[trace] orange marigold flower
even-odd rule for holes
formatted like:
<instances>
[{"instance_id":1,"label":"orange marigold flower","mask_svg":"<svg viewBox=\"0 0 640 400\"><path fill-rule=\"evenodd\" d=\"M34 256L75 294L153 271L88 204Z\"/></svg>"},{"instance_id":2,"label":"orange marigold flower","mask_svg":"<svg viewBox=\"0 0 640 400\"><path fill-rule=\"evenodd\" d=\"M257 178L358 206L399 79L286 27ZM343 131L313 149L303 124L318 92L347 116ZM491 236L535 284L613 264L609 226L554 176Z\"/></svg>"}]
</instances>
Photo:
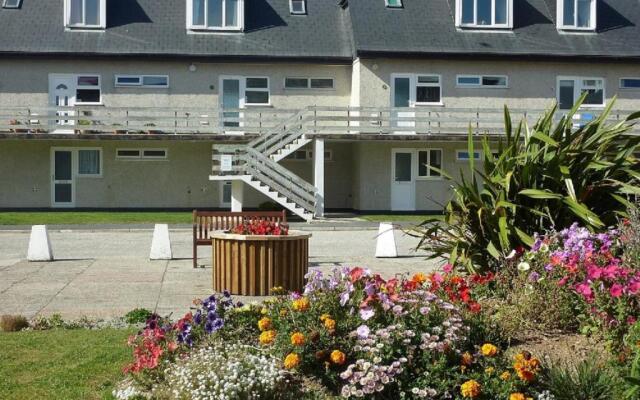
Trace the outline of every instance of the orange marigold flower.
<instances>
[{"instance_id":1,"label":"orange marigold flower","mask_svg":"<svg viewBox=\"0 0 640 400\"><path fill-rule=\"evenodd\" d=\"M276 337L276 332L273 330L268 330L263 332L262 332L259 337L259 342L264 345L267 345L272 344Z\"/></svg>"},{"instance_id":2,"label":"orange marigold flower","mask_svg":"<svg viewBox=\"0 0 640 400\"><path fill-rule=\"evenodd\" d=\"M309 309L310 303L308 299L306 297L302 297L293 301L293 309L296 311L305 311Z\"/></svg>"},{"instance_id":3,"label":"orange marigold flower","mask_svg":"<svg viewBox=\"0 0 640 400\"><path fill-rule=\"evenodd\" d=\"M495 345L488 343L482 345L481 349L481 353L486 357L491 357L495 356L498 352L498 348Z\"/></svg>"},{"instance_id":4,"label":"orange marigold flower","mask_svg":"<svg viewBox=\"0 0 640 400\"><path fill-rule=\"evenodd\" d=\"M331 352L330 357L331 362L337 365L341 365L345 363L346 359L346 355L342 352L338 350L335 350Z\"/></svg>"},{"instance_id":5,"label":"orange marigold flower","mask_svg":"<svg viewBox=\"0 0 640 400\"><path fill-rule=\"evenodd\" d=\"M330 314L325 314L327 313L323 314L319 318L321 322L323 322L328 319L332 319L331 318Z\"/></svg>"},{"instance_id":6,"label":"orange marigold flower","mask_svg":"<svg viewBox=\"0 0 640 400\"><path fill-rule=\"evenodd\" d=\"M428 278L426 277L428 276L423 273L417 273L413 276L412 281L418 284L423 284Z\"/></svg>"},{"instance_id":7,"label":"orange marigold flower","mask_svg":"<svg viewBox=\"0 0 640 400\"><path fill-rule=\"evenodd\" d=\"M462 354L461 360L461 364L466 366L470 366L473 362L473 355L468 352L466 352Z\"/></svg>"},{"instance_id":8,"label":"orange marigold flower","mask_svg":"<svg viewBox=\"0 0 640 400\"><path fill-rule=\"evenodd\" d=\"M324 321L324 325L327 330L331 331L335 330L336 322L335 320L329 318Z\"/></svg>"},{"instance_id":9,"label":"orange marigold flower","mask_svg":"<svg viewBox=\"0 0 640 400\"><path fill-rule=\"evenodd\" d=\"M480 395L481 393L481 386L477 381L473 380L469 380L462 384L460 389L461 393L464 398L474 398Z\"/></svg>"},{"instance_id":10,"label":"orange marigold flower","mask_svg":"<svg viewBox=\"0 0 640 400\"><path fill-rule=\"evenodd\" d=\"M520 393L513 393L509 395L509 400L526 400L526 398L524 394Z\"/></svg>"},{"instance_id":11,"label":"orange marigold flower","mask_svg":"<svg viewBox=\"0 0 640 400\"><path fill-rule=\"evenodd\" d=\"M533 357L530 353L525 351L517 354L514 358L515 361L513 366L517 374L520 379L526 382L530 382L534 380L536 376L540 369L540 362L537 358Z\"/></svg>"},{"instance_id":12,"label":"orange marigold flower","mask_svg":"<svg viewBox=\"0 0 640 400\"><path fill-rule=\"evenodd\" d=\"M258 327L260 331L264 331L269 330L272 326L272 321L271 319L267 317L262 317L258 322Z\"/></svg>"},{"instance_id":13,"label":"orange marigold flower","mask_svg":"<svg viewBox=\"0 0 640 400\"><path fill-rule=\"evenodd\" d=\"M284 362L284 367L287 369L292 369L296 367L300 364L301 360L300 356L298 354L294 353L290 353L285 357Z\"/></svg>"},{"instance_id":14,"label":"orange marigold flower","mask_svg":"<svg viewBox=\"0 0 640 400\"><path fill-rule=\"evenodd\" d=\"M305 337L302 333L298 332L296 332L292 334L290 338L291 342L292 345L301 346L305 344Z\"/></svg>"},{"instance_id":15,"label":"orange marigold flower","mask_svg":"<svg viewBox=\"0 0 640 400\"><path fill-rule=\"evenodd\" d=\"M509 380L511 377L511 373L507 371L505 371L500 375L500 379L504 381Z\"/></svg>"}]
</instances>

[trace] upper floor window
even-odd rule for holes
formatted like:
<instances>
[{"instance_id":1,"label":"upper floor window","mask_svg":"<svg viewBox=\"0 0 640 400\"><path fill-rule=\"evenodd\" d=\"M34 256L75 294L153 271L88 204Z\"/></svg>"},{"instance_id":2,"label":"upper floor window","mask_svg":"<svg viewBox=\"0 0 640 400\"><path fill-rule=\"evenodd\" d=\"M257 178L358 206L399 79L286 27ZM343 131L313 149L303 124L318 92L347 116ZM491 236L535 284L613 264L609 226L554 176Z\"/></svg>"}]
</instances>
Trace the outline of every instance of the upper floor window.
<instances>
[{"instance_id":1,"label":"upper floor window","mask_svg":"<svg viewBox=\"0 0 640 400\"><path fill-rule=\"evenodd\" d=\"M402 0L385 0L385 6L389 8L401 8L403 7Z\"/></svg>"},{"instance_id":2,"label":"upper floor window","mask_svg":"<svg viewBox=\"0 0 640 400\"><path fill-rule=\"evenodd\" d=\"M586 92L587 94L582 106L601 107L605 106L605 94L604 79L600 78L572 77L558 77L558 102L560 110L567 110L571 109L582 94Z\"/></svg>"},{"instance_id":3,"label":"upper floor window","mask_svg":"<svg viewBox=\"0 0 640 400\"><path fill-rule=\"evenodd\" d=\"M565 30L596 30L596 0L558 0L557 13L558 29Z\"/></svg>"},{"instance_id":4,"label":"upper floor window","mask_svg":"<svg viewBox=\"0 0 640 400\"><path fill-rule=\"evenodd\" d=\"M639 90L640 88L640 78L621 78L620 81L620 88L623 89L632 89Z\"/></svg>"},{"instance_id":5,"label":"upper floor window","mask_svg":"<svg viewBox=\"0 0 640 400\"><path fill-rule=\"evenodd\" d=\"M169 88L169 77L166 75L115 75L115 87L137 87L160 88Z\"/></svg>"},{"instance_id":6,"label":"upper floor window","mask_svg":"<svg viewBox=\"0 0 640 400\"><path fill-rule=\"evenodd\" d=\"M91 29L98 28L106 28L106 0L65 0L65 26L69 28L87 28Z\"/></svg>"},{"instance_id":7,"label":"upper floor window","mask_svg":"<svg viewBox=\"0 0 640 400\"><path fill-rule=\"evenodd\" d=\"M469 87L478 88L482 87L495 88L508 88L508 77L500 75L458 75L456 79L456 83L458 87Z\"/></svg>"},{"instance_id":8,"label":"upper floor window","mask_svg":"<svg viewBox=\"0 0 640 400\"><path fill-rule=\"evenodd\" d=\"M3 0L2 8L19 8L20 6L21 0Z\"/></svg>"},{"instance_id":9,"label":"upper floor window","mask_svg":"<svg viewBox=\"0 0 640 400\"><path fill-rule=\"evenodd\" d=\"M198 30L242 30L244 23L244 0L187 0L187 21L189 29Z\"/></svg>"},{"instance_id":10,"label":"upper floor window","mask_svg":"<svg viewBox=\"0 0 640 400\"><path fill-rule=\"evenodd\" d=\"M456 0L456 25L460 27L485 28L513 28L513 0Z\"/></svg>"},{"instance_id":11,"label":"upper floor window","mask_svg":"<svg viewBox=\"0 0 640 400\"><path fill-rule=\"evenodd\" d=\"M290 0L290 10L291 14L306 14L306 0Z\"/></svg>"}]
</instances>

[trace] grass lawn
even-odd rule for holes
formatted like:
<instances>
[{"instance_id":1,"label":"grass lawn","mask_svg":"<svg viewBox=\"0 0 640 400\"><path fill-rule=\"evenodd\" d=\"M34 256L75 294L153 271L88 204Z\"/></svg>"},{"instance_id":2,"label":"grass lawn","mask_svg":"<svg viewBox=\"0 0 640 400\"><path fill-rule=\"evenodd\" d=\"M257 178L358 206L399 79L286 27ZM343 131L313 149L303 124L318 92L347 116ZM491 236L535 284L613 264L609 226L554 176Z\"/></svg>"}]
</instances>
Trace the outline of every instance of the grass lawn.
<instances>
[{"instance_id":1,"label":"grass lawn","mask_svg":"<svg viewBox=\"0 0 640 400\"><path fill-rule=\"evenodd\" d=\"M370 215L359 215L358 218L368 221L375 222L409 222L418 224L426 220L426 218L431 216L425 215L398 215L376 214L372 214Z\"/></svg>"},{"instance_id":2,"label":"grass lawn","mask_svg":"<svg viewBox=\"0 0 640 400\"><path fill-rule=\"evenodd\" d=\"M57 330L8 333L0 333L0 399L110 399L113 387L122 377L122 367L130 359L131 351L126 345L126 339L134 331L113 329L95 330Z\"/></svg>"},{"instance_id":3,"label":"grass lawn","mask_svg":"<svg viewBox=\"0 0 640 400\"><path fill-rule=\"evenodd\" d=\"M0 212L0 225L34 225L38 224L55 225L76 224L80 225L85 224L116 224L149 223L190 224L192 221L192 212L91 212L87 211L51 212L24 212Z\"/></svg>"}]
</instances>

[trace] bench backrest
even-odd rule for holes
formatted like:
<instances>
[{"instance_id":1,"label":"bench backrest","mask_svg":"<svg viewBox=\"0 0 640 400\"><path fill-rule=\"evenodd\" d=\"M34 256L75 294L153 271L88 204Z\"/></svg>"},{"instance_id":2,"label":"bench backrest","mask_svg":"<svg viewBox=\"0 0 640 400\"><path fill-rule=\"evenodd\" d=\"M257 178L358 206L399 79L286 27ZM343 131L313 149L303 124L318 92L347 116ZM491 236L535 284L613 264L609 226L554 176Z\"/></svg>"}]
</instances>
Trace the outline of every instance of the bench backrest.
<instances>
[{"instance_id":1,"label":"bench backrest","mask_svg":"<svg viewBox=\"0 0 640 400\"><path fill-rule=\"evenodd\" d=\"M282 223L286 223L286 211L228 212L218 211L220 212L203 211L193 210L193 222L194 238L198 240L205 240L209 239L209 233L218 230L229 230L245 222L252 221L268 221Z\"/></svg>"}]
</instances>

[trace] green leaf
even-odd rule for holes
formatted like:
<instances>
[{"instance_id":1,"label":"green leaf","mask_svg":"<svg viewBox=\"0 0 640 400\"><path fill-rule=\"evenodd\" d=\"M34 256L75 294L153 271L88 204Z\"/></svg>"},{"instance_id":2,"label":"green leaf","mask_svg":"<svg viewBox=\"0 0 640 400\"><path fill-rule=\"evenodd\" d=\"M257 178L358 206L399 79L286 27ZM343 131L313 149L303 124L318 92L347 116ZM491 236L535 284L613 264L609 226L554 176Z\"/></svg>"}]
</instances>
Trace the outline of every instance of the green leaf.
<instances>
[{"instance_id":1,"label":"green leaf","mask_svg":"<svg viewBox=\"0 0 640 400\"><path fill-rule=\"evenodd\" d=\"M501 255L493 243L494 242L489 241L487 248L488 253L493 257L498 260L501 259Z\"/></svg>"},{"instance_id":2,"label":"green leaf","mask_svg":"<svg viewBox=\"0 0 640 400\"><path fill-rule=\"evenodd\" d=\"M563 196L558 194L553 193L546 191L534 189L527 189L520 191L519 194L535 199L562 199Z\"/></svg>"},{"instance_id":3,"label":"green leaf","mask_svg":"<svg viewBox=\"0 0 640 400\"><path fill-rule=\"evenodd\" d=\"M597 215L586 207L585 205L574 200L569 197L564 197L563 202L573 211L574 215L581 219L589 225L597 228L601 228L605 226L605 225Z\"/></svg>"},{"instance_id":4,"label":"green leaf","mask_svg":"<svg viewBox=\"0 0 640 400\"><path fill-rule=\"evenodd\" d=\"M557 142L547 135L543 133L538 131L533 133L532 137L544 142L545 143L553 147L559 147L559 143Z\"/></svg>"},{"instance_id":5,"label":"green leaf","mask_svg":"<svg viewBox=\"0 0 640 400\"><path fill-rule=\"evenodd\" d=\"M514 229L516 233L522 242L526 244L529 247L533 246L534 242L535 242L533 238L534 237L532 237L516 227L514 227Z\"/></svg>"}]
</instances>

